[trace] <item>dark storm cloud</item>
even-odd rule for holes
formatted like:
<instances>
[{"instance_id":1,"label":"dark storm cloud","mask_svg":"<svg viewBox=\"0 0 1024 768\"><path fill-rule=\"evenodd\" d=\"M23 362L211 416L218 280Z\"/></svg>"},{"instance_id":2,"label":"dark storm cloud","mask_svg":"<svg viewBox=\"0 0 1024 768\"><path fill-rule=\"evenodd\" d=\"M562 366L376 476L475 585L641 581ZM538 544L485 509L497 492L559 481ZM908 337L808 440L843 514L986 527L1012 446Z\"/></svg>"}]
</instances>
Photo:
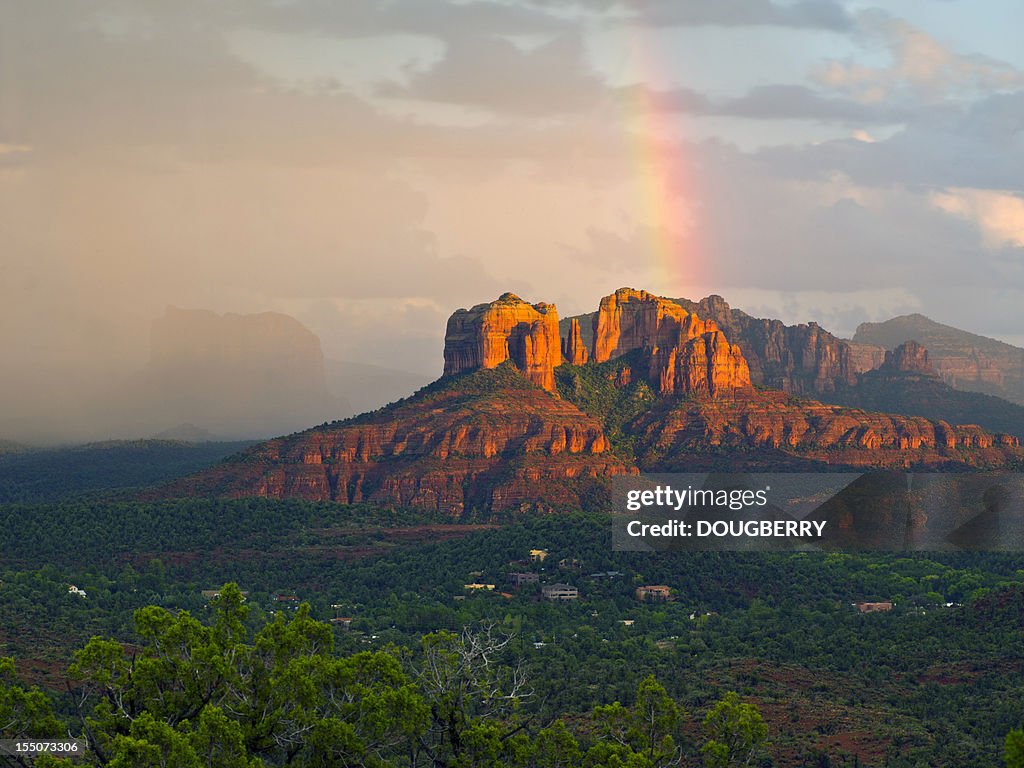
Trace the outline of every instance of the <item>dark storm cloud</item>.
<instances>
[{"instance_id":1,"label":"dark storm cloud","mask_svg":"<svg viewBox=\"0 0 1024 768\"><path fill-rule=\"evenodd\" d=\"M713 26L732 27L755 26L774 26L805 29L820 29L847 33L855 27L854 19L841 3L834 0L800 0L788 3L764 0L535 0L532 5L603 13L613 11L612 23L625 19L629 22L655 26Z\"/></svg>"},{"instance_id":2,"label":"dark storm cloud","mask_svg":"<svg viewBox=\"0 0 1024 768\"><path fill-rule=\"evenodd\" d=\"M914 116L914 111L901 105L888 103L868 104L847 98L831 96L803 85L776 84L755 87L743 95L732 98L716 98L685 87L657 91L641 86L633 86L617 89L618 99L631 103L641 103L661 112L675 112L699 116L723 116L747 118L753 120L799 120L855 126L876 125L889 125L904 122Z\"/></svg>"},{"instance_id":3,"label":"dark storm cloud","mask_svg":"<svg viewBox=\"0 0 1024 768\"><path fill-rule=\"evenodd\" d=\"M505 113L524 113L547 116L593 108L608 92L603 82L588 67L581 38L578 34L559 36L532 49L524 50L507 39L496 36L472 36L459 34L451 37L443 59L429 71L413 76L407 86L392 84L382 88L381 95L415 98L482 107Z\"/></svg>"},{"instance_id":4,"label":"dark storm cloud","mask_svg":"<svg viewBox=\"0 0 1024 768\"><path fill-rule=\"evenodd\" d=\"M1024 190L1024 92L991 96L963 109L950 106L919 110L904 130L885 141L870 143L848 140L831 141L812 146L771 148L760 153L760 157L779 178L811 178L838 171L860 184L879 186L902 185L924 187L968 187L1013 190Z\"/></svg>"},{"instance_id":5,"label":"dark storm cloud","mask_svg":"<svg viewBox=\"0 0 1024 768\"><path fill-rule=\"evenodd\" d=\"M387 0L379 2L324 0L296 0L284 3L267 0L256 2L235 0L237 8L244 9L245 22L262 28L295 33L313 32L317 34L340 37L361 37L400 33L427 35L444 39L454 34L470 36L494 34L521 35L554 34L573 28L573 23L529 6L495 2L460 2L409 0Z\"/></svg>"},{"instance_id":6,"label":"dark storm cloud","mask_svg":"<svg viewBox=\"0 0 1024 768\"><path fill-rule=\"evenodd\" d=\"M635 19L641 23L654 26L774 26L847 32L855 27L854 19L840 3L829 0L801 0L795 3L785 4L767 0L668 0L652 0L642 3L629 3L624 6L635 13Z\"/></svg>"},{"instance_id":7,"label":"dark storm cloud","mask_svg":"<svg viewBox=\"0 0 1024 768\"><path fill-rule=\"evenodd\" d=\"M743 96L720 102L709 109L708 113L757 119L791 119L854 125L899 123L905 121L913 113L899 105L879 104L867 104L850 99L829 97L802 85L769 85L756 87Z\"/></svg>"}]
</instances>

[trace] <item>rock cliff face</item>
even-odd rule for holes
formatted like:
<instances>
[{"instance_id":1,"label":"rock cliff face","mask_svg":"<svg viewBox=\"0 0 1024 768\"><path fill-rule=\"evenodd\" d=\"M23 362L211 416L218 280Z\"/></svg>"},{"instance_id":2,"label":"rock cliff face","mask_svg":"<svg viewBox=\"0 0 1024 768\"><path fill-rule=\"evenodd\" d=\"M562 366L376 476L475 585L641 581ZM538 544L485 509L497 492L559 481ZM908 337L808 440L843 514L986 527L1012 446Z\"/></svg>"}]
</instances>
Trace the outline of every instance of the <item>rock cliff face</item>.
<instances>
[{"instance_id":1,"label":"rock cliff face","mask_svg":"<svg viewBox=\"0 0 1024 768\"><path fill-rule=\"evenodd\" d=\"M592 324L593 353L585 363L580 323L568 323L565 351L573 366L556 367L562 358L555 308L544 304L530 305L509 293L492 303L456 312L448 322L445 352L445 376L407 399L362 416L262 443L241 456L153 493L159 496L257 496L385 505L441 511L454 517L572 509L601 498L608 477L640 471L769 470L819 470L825 467L934 468L995 467L1019 464L1024 458L1018 437L988 432L976 425L952 426L963 414L974 414L978 395L956 392L930 373L929 354L917 343L908 343L889 353L880 369L862 374L858 384L840 387L826 394L888 409L895 392L913 407L936 407L939 418L887 414L817 402L776 390L754 390L745 357L713 319L703 319L686 307L641 291L623 289L604 299ZM845 346L816 326L787 327L737 314L715 296L701 303L707 313L724 318L754 341L761 369L796 387L832 386L848 377L849 361ZM1024 425L1024 408L1007 415L996 406L982 414ZM949 397L950 393L971 399L970 408Z\"/></svg>"},{"instance_id":2,"label":"rock cliff face","mask_svg":"<svg viewBox=\"0 0 1024 768\"><path fill-rule=\"evenodd\" d=\"M672 302L649 293L628 288L621 288L614 293L601 299L598 311L592 322L593 334L593 361L600 363L638 349L670 348L715 328L704 324L690 313Z\"/></svg>"},{"instance_id":3,"label":"rock cliff face","mask_svg":"<svg viewBox=\"0 0 1024 768\"><path fill-rule=\"evenodd\" d=\"M158 413L165 428L190 422L219 435L242 436L281 434L337 417L339 404L328 394L324 361L319 338L293 317L271 312L250 315L220 314L205 310L188 310L171 307L152 324L150 360L133 395L137 397L141 423Z\"/></svg>"},{"instance_id":4,"label":"rock cliff face","mask_svg":"<svg viewBox=\"0 0 1024 768\"><path fill-rule=\"evenodd\" d=\"M714 322L704 320L673 302L642 291L623 288L601 300L598 312L592 320L593 340L592 360L598 364L640 349L646 354L648 365L648 380L657 393L664 395L701 394L714 397L751 387L750 370L739 348L731 344Z\"/></svg>"},{"instance_id":5,"label":"rock cliff face","mask_svg":"<svg viewBox=\"0 0 1024 768\"><path fill-rule=\"evenodd\" d=\"M582 339L579 321L573 317L569 322L569 328L568 333L563 341L562 352L564 361L571 365L583 365L588 361L589 357L588 351Z\"/></svg>"},{"instance_id":6,"label":"rock cliff face","mask_svg":"<svg viewBox=\"0 0 1024 768\"><path fill-rule=\"evenodd\" d=\"M931 362L942 379L957 389L980 392L998 396L1019 404L1024 404L1024 349L938 323L920 314L896 317L883 323L866 323L859 326L853 342L876 345L889 349L910 340L917 341L929 350Z\"/></svg>"},{"instance_id":7,"label":"rock cliff face","mask_svg":"<svg viewBox=\"0 0 1024 768\"><path fill-rule=\"evenodd\" d=\"M1022 456L1018 438L1007 435L994 435L977 426L956 426L923 418L874 413L809 401L795 401L783 392L763 392L726 401L702 400L675 403L664 401L635 420L630 429L640 444L637 460L643 471L675 471L723 464L748 468L794 466L812 470L814 466L829 465L861 467L960 466L1001 466Z\"/></svg>"},{"instance_id":8,"label":"rock cliff face","mask_svg":"<svg viewBox=\"0 0 1024 768\"><path fill-rule=\"evenodd\" d=\"M571 404L527 384L519 373L504 366L449 383L443 379L408 400L362 417L263 443L236 459L164 489L162 496L216 495L234 497L297 498L345 503L364 502L440 511L456 517L470 512L489 513L535 509L551 511L579 505L579 492L595 479L637 471L609 452L609 443L600 423Z\"/></svg>"},{"instance_id":9,"label":"rock cliff face","mask_svg":"<svg viewBox=\"0 0 1024 768\"><path fill-rule=\"evenodd\" d=\"M696 302L680 299L674 300L685 308L715 322L733 343L739 346L749 365L752 380L758 384L796 394L811 394L834 391L836 387L854 383L858 369L848 345L814 323L788 326L778 320L756 318L731 307L721 296L713 295Z\"/></svg>"},{"instance_id":10,"label":"rock cliff face","mask_svg":"<svg viewBox=\"0 0 1024 768\"><path fill-rule=\"evenodd\" d=\"M932 366L928 351L917 342L907 342L885 353L885 362L876 369L859 374L856 386L840 388L822 396L828 402L874 411L888 412L921 417L954 424L976 424L988 430L1024 437L1024 407L997 397L954 389L939 377Z\"/></svg>"},{"instance_id":11,"label":"rock cliff face","mask_svg":"<svg viewBox=\"0 0 1024 768\"><path fill-rule=\"evenodd\" d=\"M456 311L449 319L446 330L444 353L444 376L481 369L493 369L510 359L533 383L550 392L555 392L554 368L562 363L558 320L556 306L542 303L531 305L512 293L506 293L494 302Z\"/></svg>"},{"instance_id":12,"label":"rock cliff face","mask_svg":"<svg viewBox=\"0 0 1024 768\"><path fill-rule=\"evenodd\" d=\"M656 391L661 395L684 394L695 394L716 397L722 394L745 390L751 387L749 368L738 347L729 343L721 331L713 330L691 339L676 347L668 348L656 348L651 351L649 378L657 383Z\"/></svg>"},{"instance_id":13,"label":"rock cliff face","mask_svg":"<svg viewBox=\"0 0 1024 768\"><path fill-rule=\"evenodd\" d=\"M741 352L748 365L752 383L798 394L820 395L854 383L858 373L876 368L883 363L885 348L853 343L839 339L815 324L788 326L778 320L756 318L729 306L721 296L712 295L697 302L686 299L667 300L708 321L712 321ZM584 342L595 343L598 313L579 317ZM673 311L667 307L663 312L668 314Z\"/></svg>"},{"instance_id":14,"label":"rock cliff face","mask_svg":"<svg viewBox=\"0 0 1024 768\"><path fill-rule=\"evenodd\" d=\"M852 370L857 374L877 369L883 364L887 350L883 347L844 340L850 350L850 358Z\"/></svg>"},{"instance_id":15,"label":"rock cliff face","mask_svg":"<svg viewBox=\"0 0 1024 768\"><path fill-rule=\"evenodd\" d=\"M902 344L891 351L886 352L881 370L887 373L917 374L927 376L936 376L935 371L930 362L928 351L920 344L914 341L909 341Z\"/></svg>"}]
</instances>

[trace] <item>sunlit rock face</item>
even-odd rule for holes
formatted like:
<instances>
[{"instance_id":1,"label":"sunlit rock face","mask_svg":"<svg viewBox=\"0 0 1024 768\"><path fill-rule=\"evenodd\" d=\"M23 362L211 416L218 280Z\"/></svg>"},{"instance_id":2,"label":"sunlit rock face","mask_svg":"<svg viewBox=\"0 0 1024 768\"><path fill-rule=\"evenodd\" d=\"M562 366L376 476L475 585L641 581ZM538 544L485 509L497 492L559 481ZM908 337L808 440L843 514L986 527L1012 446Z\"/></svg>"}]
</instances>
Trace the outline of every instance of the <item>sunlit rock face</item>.
<instances>
[{"instance_id":1,"label":"sunlit rock face","mask_svg":"<svg viewBox=\"0 0 1024 768\"><path fill-rule=\"evenodd\" d=\"M669 300L629 288L623 288L601 300L598 312L593 321L593 362L603 362L637 350L643 351L648 363L648 380L658 393L664 395L681 395L700 394L714 397L751 388L749 367L738 346L731 344L713 321L702 320L698 315Z\"/></svg>"},{"instance_id":2,"label":"sunlit rock face","mask_svg":"<svg viewBox=\"0 0 1024 768\"><path fill-rule=\"evenodd\" d=\"M505 293L496 301L458 310L450 317L446 328L444 354L444 375L448 376L468 371L495 368L510 359L529 380L551 393L555 391L554 369L562 363L557 311L555 305L542 303L532 305L511 293Z\"/></svg>"}]
</instances>

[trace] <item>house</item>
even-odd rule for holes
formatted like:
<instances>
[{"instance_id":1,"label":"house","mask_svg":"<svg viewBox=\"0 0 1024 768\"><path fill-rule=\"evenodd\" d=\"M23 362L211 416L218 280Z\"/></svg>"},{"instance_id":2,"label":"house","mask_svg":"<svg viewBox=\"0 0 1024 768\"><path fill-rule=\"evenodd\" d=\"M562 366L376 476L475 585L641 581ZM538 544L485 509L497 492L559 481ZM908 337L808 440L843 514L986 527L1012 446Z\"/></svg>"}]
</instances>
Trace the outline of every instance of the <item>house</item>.
<instances>
[{"instance_id":1,"label":"house","mask_svg":"<svg viewBox=\"0 0 1024 768\"><path fill-rule=\"evenodd\" d=\"M75 585L68 585L68 593L77 595L83 598L87 597L86 591L79 588Z\"/></svg>"},{"instance_id":2,"label":"house","mask_svg":"<svg viewBox=\"0 0 1024 768\"><path fill-rule=\"evenodd\" d=\"M349 630L351 626L352 618L350 617L335 617L330 620L331 623L335 625L340 627L345 630Z\"/></svg>"},{"instance_id":3,"label":"house","mask_svg":"<svg viewBox=\"0 0 1024 768\"><path fill-rule=\"evenodd\" d=\"M464 589L473 591L480 590L486 590L490 591L495 589L495 584L471 583L464 585Z\"/></svg>"},{"instance_id":4,"label":"house","mask_svg":"<svg viewBox=\"0 0 1024 768\"><path fill-rule=\"evenodd\" d=\"M539 582L539 574L528 572L512 572L508 574L508 580L514 587L518 587L524 584L537 583Z\"/></svg>"},{"instance_id":5,"label":"house","mask_svg":"<svg viewBox=\"0 0 1024 768\"><path fill-rule=\"evenodd\" d=\"M670 588L665 585L653 585L649 586L641 586L636 588L635 593L636 599L640 601L662 601L670 599Z\"/></svg>"},{"instance_id":6,"label":"house","mask_svg":"<svg viewBox=\"0 0 1024 768\"><path fill-rule=\"evenodd\" d=\"M542 595L545 600L560 601L573 600L578 599L579 595L578 588L567 584L559 583L546 585L542 586Z\"/></svg>"},{"instance_id":7,"label":"house","mask_svg":"<svg viewBox=\"0 0 1024 768\"><path fill-rule=\"evenodd\" d=\"M885 612L893 610L893 603L890 601L884 601L882 602L856 602L854 605L860 613Z\"/></svg>"},{"instance_id":8,"label":"house","mask_svg":"<svg viewBox=\"0 0 1024 768\"><path fill-rule=\"evenodd\" d=\"M549 554L547 550L541 549L531 549L529 555L531 561L536 562L543 562Z\"/></svg>"},{"instance_id":9,"label":"house","mask_svg":"<svg viewBox=\"0 0 1024 768\"><path fill-rule=\"evenodd\" d=\"M559 563L559 568L577 570L582 567L582 563L580 559L567 557L560 560Z\"/></svg>"},{"instance_id":10,"label":"house","mask_svg":"<svg viewBox=\"0 0 1024 768\"><path fill-rule=\"evenodd\" d=\"M604 572L598 572L590 574L588 578L592 580L611 579L622 577L622 572L618 571L606 571Z\"/></svg>"}]
</instances>

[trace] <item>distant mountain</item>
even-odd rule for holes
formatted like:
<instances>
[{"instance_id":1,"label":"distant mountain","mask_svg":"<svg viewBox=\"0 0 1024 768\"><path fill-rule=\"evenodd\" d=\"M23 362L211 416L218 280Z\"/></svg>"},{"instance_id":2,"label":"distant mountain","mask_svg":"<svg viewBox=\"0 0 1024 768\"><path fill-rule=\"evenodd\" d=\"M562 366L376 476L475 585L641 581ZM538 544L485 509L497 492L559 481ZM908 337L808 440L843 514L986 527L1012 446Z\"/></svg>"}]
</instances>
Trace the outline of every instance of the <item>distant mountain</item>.
<instances>
[{"instance_id":1,"label":"distant mountain","mask_svg":"<svg viewBox=\"0 0 1024 768\"><path fill-rule=\"evenodd\" d=\"M984 393L1004 398L1018 404L1024 404L1024 349L936 322L920 314L913 314L895 318L881 323L865 323L859 326L853 339L856 343L879 346L890 350L907 341L917 341L928 350L935 369L946 383L957 389Z\"/></svg>"},{"instance_id":2,"label":"distant mountain","mask_svg":"<svg viewBox=\"0 0 1024 768\"><path fill-rule=\"evenodd\" d=\"M7 454L22 453L31 450L31 447L24 444L8 440L0 440L0 455Z\"/></svg>"},{"instance_id":3,"label":"distant mountain","mask_svg":"<svg viewBox=\"0 0 1024 768\"><path fill-rule=\"evenodd\" d=\"M218 441L218 439L213 433L189 423L185 423L173 428L165 430L153 435L151 439L156 440L178 441L192 443L201 443Z\"/></svg>"},{"instance_id":4,"label":"distant mountain","mask_svg":"<svg viewBox=\"0 0 1024 768\"><path fill-rule=\"evenodd\" d=\"M860 374L856 385L839 389L823 397L828 402L875 411L891 412L923 417L952 424L976 424L988 430L1010 434L1024 439L1024 406L993 396L955 389L943 381L935 371L928 351L916 342L909 341L886 353L885 361L880 368Z\"/></svg>"},{"instance_id":5,"label":"distant mountain","mask_svg":"<svg viewBox=\"0 0 1024 768\"><path fill-rule=\"evenodd\" d=\"M446 336L444 377L410 397L378 411L259 444L240 456L151 493L155 496L251 496L372 503L437 510L456 517L471 514L502 515L528 509L559 510L606 506L608 477L640 471L720 470L819 470L839 467L936 468L1016 466L1024 457L1017 438L917 417L872 413L753 387L749 364L717 325L673 301L629 288L602 299L596 318L589 362L579 365L562 363L562 350L578 348L579 324L570 323L566 337L560 341L556 307L549 304L530 304L511 294L453 315Z\"/></svg>"},{"instance_id":6,"label":"distant mountain","mask_svg":"<svg viewBox=\"0 0 1024 768\"><path fill-rule=\"evenodd\" d=\"M153 423L157 418L164 424L192 424L212 434L238 436L282 434L337 418L344 405L329 394L324 361L319 338L294 318L275 312L244 315L169 307L152 325L150 360L136 387L140 422Z\"/></svg>"}]
</instances>

